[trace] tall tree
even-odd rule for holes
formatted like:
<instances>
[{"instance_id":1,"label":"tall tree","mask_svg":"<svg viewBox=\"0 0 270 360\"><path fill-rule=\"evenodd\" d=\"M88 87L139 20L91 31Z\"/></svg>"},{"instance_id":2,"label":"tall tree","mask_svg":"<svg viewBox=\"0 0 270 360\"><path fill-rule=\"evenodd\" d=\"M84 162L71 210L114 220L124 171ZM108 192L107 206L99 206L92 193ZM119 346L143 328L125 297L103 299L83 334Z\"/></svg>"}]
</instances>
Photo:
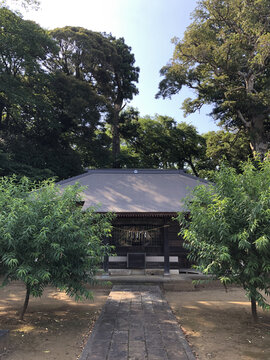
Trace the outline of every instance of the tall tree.
<instances>
[{"instance_id":1,"label":"tall tree","mask_svg":"<svg viewBox=\"0 0 270 360\"><path fill-rule=\"evenodd\" d=\"M252 149L263 157L269 147L270 134L269 129L270 99L270 25L269 21L270 11L270 4L268 0L201 0L193 16L193 23L187 28L183 40L174 39L175 47L173 58L168 65L162 68L161 73L164 77L159 86L158 96L169 97L179 92L185 86L193 89L196 95L195 99L186 99L183 105L186 113L193 113L207 103L214 106L212 115L229 129L242 128L246 129L249 135Z\"/></svg>"},{"instance_id":2,"label":"tall tree","mask_svg":"<svg viewBox=\"0 0 270 360\"><path fill-rule=\"evenodd\" d=\"M60 72L56 72L52 77L50 91L49 95L54 114L53 123L55 126L50 128L55 134L51 138L53 142L57 141L66 147L74 150L80 159L83 166L105 166L104 159L109 159L108 153L110 148L109 137L106 135L104 123L101 116L106 110L106 106L102 97L98 95L94 89L86 82Z\"/></svg>"},{"instance_id":3,"label":"tall tree","mask_svg":"<svg viewBox=\"0 0 270 360\"><path fill-rule=\"evenodd\" d=\"M157 115L154 117L147 116L140 118L134 110L128 109L129 110L121 114L121 121L124 116L126 119L120 122L120 132L124 142L122 146L128 156L122 160L131 162L133 158L135 167L158 168L190 168L194 175L198 176L194 162L195 159L199 157L204 150L205 144L203 137L199 135L194 127L183 122L177 124L173 118L166 116Z\"/></svg>"},{"instance_id":4,"label":"tall tree","mask_svg":"<svg viewBox=\"0 0 270 360\"><path fill-rule=\"evenodd\" d=\"M83 172L83 166L111 166L113 162L111 148L118 153L114 158L119 157L119 134L118 127L119 110L137 91L135 83L138 79L138 69L133 66L134 58L123 39L116 39L110 35L90 31L82 28L68 27L53 30L49 34L33 22L24 20L18 15L3 7L0 10L0 20L2 25L0 33L0 122L2 161L0 172L4 175L13 173L30 176L36 179L49 176L56 176L61 179ZM113 142L107 133L108 127L113 134ZM107 122L111 125L105 127Z\"/></svg>"},{"instance_id":5,"label":"tall tree","mask_svg":"<svg viewBox=\"0 0 270 360\"><path fill-rule=\"evenodd\" d=\"M124 105L124 101L130 100L138 91L135 84L138 80L139 68L134 66L135 60L134 56L131 52L131 48L126 45L123 38L117 39L110 35L100 33L77 27L64 27L66 28L52 30L51 34L58 43L60 48L59 56L51 62L52 66L55 70L63 71L68 76L72 76L79 80L86 82L93 91L103 100L106 107L103 110L103 114L111 125L112 131L113 166L118 168L119 164L120 145L119 136L119 114Z\"/></svg>"},{"instance_id":6,"label":"tall tree","mask_svg":"<svg viewBox=\"0 0 270 360\"><path fill-rule=\"evenodd\" d=\"M120 167L120 145L119 122L120 113L125 107L127 102L132 99L134 95L138 94L138 90L135 84L138 80L139 76L139 68L135 66L135 57L131 52L131 48L124 43L124 38L115 39L113 36L108 36L109 40L114 46L119 57L117 60L112 63L111 86L109 96L112 109L111 113L109 117L112 128L113 142L112 146L113 160L113 167Z\"/></svg>"}]
</instances>

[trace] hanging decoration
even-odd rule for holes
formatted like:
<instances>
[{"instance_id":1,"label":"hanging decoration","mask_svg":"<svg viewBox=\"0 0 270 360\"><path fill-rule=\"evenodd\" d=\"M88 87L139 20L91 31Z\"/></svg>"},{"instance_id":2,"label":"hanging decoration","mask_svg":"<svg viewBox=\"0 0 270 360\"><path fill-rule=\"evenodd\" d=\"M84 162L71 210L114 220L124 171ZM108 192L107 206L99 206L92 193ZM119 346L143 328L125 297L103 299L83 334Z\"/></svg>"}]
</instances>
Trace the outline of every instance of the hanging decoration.
<instances>
[{"instance_id":1,"label":"hanging decoration","mask_svg":"<svg viewBox=\"0 0 270 360\"><path fill-rule=\"evenodd\" d=\"M128 228L113 227L114 231L114 240L121 246L143 246L158 245L160 237L160 229L171 226L169 225L165 225L158 227L148 229L144 229L138 230L138 226L132 226ZM143 224L139 227L142 228Z\"/></svg>"}]
</instances>

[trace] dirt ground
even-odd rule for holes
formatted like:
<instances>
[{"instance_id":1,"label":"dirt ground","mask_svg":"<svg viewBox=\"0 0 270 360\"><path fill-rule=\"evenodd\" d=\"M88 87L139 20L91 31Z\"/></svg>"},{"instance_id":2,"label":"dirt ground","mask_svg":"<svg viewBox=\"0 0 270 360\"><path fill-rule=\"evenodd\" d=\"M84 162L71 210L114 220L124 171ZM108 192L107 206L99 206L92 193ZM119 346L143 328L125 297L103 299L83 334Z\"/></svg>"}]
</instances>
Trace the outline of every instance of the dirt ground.
<instances>
[{"instance_id":1,"label":"dirt ground","mask_svg":"<svg viewBox=\"0 0 270 360\"><path fill-rule=\"evenodd\" d=\"M189 342L200 360L216 359L221 360L270 360L270 312L264 312L259 309L259 324L252 323L250 312L250 303L246 298L243 291L238 288L230 288L227 293L221 288L184 292L166 292L166 297L185 333Z\"/></svg>"},{"instance_id":2,"label":"dirt ground","mask_svg":"<svg viewBox=\"0 0 270 360\"><path fill-rule=\"evenodd\" d=\"M24 321L18 321L18 313L23 303L25 292L23 284L19 283L14 283L0 290L0 329L10 329L10 340L8 352L1 356L1 360L75 360L81 353L83 346L100 311L108 296L110 289L93 289L94 297L93 301L76 302L58 290L51 288L46 289L42 298L38 299L30 299L29 307ZM210 288L197 291L172 292L168 291L165 294L185 333L189 342L200 360L216 359L221 360L270 360L270 313L259 311L260 323L252 324L250 313L250 305L242 290L238 288L230 288L227 293L221 288Z\"/></svg>"},{"instance_id":3,"label":"dirt ground","mask_svg":"<svg viewBox=\"0 0 270 360\"><path fill-rule=\"evenodd\" d=\"M76 302L63 293L53 288L46 289L43 296L37 299L30 298L29 305L24 321L18 321L18 312L21 308L23 304L25 293L24 285L20 283L14 283L4 288L0 289L0 329L10 329L10 337L8 350L4 355L0 355L0 360L75 360L79 355L94 323L98 316L100 311L108 296L110 289L93 289L94 300L89 300L81 302Z\"/></svg>"}]
</instances>

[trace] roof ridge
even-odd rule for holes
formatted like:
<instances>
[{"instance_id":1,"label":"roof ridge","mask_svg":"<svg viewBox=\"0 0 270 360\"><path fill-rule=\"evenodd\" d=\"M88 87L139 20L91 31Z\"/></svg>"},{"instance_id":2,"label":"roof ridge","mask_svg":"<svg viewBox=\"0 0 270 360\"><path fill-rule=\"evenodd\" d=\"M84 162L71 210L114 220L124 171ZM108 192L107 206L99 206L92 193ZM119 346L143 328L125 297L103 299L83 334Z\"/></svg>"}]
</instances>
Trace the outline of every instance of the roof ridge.
<instances>
[{"instance_id":1,"label":"roof ridge","mask_svg":"<svg viewBox=\"0 0 270 360\"><path fill-rule=\"evenodd\" d=\"M176 173L176 174L180 173L184 173L186 172L182 169L151 169L131 168L114 168L116 169L110 168L111 169L107 168L102 169L88 169L87 173L112 173L110 174L117 173L136 173L134 174L140 173L144 174L149 173Z\"/></svg>"},{"instance_id":2,"label":"roof ridge","mask_svg":"<svg viewBox=\"0 0 270 360\"><path fill-rule=\"evenodd\" d=\"M94 174L178 174L202 182L208 183L208 181L190 174L186 173L186 171L182 169L142 169L138 168L122 169L108 169L104 168L106 169L88 169L82 174L59 181L57 184L62 185L74 180L78 180L86 176Z\"/></svg>"}]
</instances>

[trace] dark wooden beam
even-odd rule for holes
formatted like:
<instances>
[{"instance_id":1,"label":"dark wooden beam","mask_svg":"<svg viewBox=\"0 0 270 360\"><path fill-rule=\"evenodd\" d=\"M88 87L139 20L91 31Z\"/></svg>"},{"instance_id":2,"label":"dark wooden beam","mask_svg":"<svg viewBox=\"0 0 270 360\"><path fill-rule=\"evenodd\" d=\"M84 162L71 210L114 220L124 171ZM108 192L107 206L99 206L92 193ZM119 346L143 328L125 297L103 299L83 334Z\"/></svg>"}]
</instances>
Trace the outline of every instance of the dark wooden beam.
<instances>
[{"instance_id":1,"label":"dark wooden beam","mask_svg":"<svg viewBox=\"0 0 270 360\"><path fill-rule=\"evenodd\" d=\"M167 228L166 223L164 220L163 236L163 240L164 262L164 275L170 275L170 269L169 252L169 247L168 230L168 226Z\"/></svg>"}]
</instances>

